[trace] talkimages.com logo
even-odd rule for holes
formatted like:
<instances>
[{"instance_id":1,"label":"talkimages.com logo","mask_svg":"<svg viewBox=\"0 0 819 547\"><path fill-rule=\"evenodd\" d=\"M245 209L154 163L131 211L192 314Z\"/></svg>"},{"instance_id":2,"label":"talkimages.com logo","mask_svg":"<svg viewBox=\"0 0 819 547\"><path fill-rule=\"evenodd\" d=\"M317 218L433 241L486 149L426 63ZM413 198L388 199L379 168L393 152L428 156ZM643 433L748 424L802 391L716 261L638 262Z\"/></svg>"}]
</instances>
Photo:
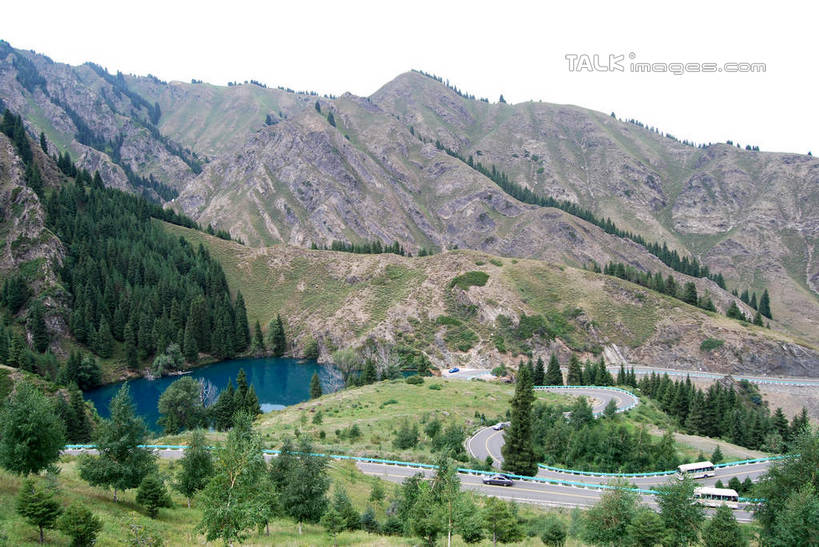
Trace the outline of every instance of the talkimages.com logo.
<instances>
[{"instance_id":1,"label":"talkimages.com logo","mask_svg":"<svg viewBox=\"0 0 819 547\"><path fill-rule=\"evenodd\" d=\"M691 73L765 73L767 68L765 63L753 62L645 62L637 61L635 52L631 52L626 55L622 54L618 55L614 54L603 55L597 54L564 54L570 72L593 72L614 73L619 72L642 73L667 73L677 75Z\"/></svg>"}]
</instances>

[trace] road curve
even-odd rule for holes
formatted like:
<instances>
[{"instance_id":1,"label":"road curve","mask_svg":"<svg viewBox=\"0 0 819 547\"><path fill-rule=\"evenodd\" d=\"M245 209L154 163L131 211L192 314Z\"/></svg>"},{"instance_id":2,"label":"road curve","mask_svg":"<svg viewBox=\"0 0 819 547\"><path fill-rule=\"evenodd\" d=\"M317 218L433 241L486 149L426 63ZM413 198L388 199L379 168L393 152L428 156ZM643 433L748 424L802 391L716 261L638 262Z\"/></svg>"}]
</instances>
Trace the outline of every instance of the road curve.
<instances>
[{"instance_id":1,"label":"road curve","mask_svg":"<svg viewBox=\"0 0 819 547\"><path fill-rule=\"evenodd\" d=\"M535 388L538 391L547 391L556 393L569 394L575 396L585 396L591 400L593 414L598 415L602 413L611 400L615 400L619 413L635 406L639 403L639 399L628 391L602 387L574 386L567 387L563 386L540 386ZM495 431L490 426L480 430L467 441L467 449L470 455L481 461L485 461L487 456L491 457L495 466L499 468L503 460L501 449L504 443L503 431Z\"/></svg>"},{"instance_id":2,"label":"road curve","mask_svg":"<svg viewBox=\"0 0 819 547\"><path fill-rule=\"evenodd\" d=\"M545 506L590 508L598 502L606 489L590 488L541 482L518 480L510 487L483 485L482 476L466 473L459 473L462 489L476 491L483 494L518 502ZM434 474L434 470L423 470L409 467L375 463L358 462L357 466L363 473L396 483L401 483L407 478L420 473L429 478ZM750 522L753 518L752 513L744 508L733 512L739 522ZM649 494L640 494L640 501L657 511L658 507L653 495Z\"/></svg>"},{"instance_id":3,"label":"road curve","mask_svg":"<svg viewBox=\"0 0 819 547\"><path fill-rule=\"evenodd\" d=\"M473 490L483 494L518 502L545 506L589 508L598 502L605 489L596 489L593 485L602 483L591 480L600 477L584 477L570 476L569 480L590 485L590 487L575 486L542 482L518 480L512 487L489 486L483 484L481 475L459 472L462 488L466 490ZM427 477L431 477L435 470L373 462L359 462L355 462L360 471L367 475L374 476L396 483L401 483L407 478L420 473ZM184 456L184 449L178 448L153 450L159 458L177 460ZM96 454L96 450L92 448L68 448L62 451L67 455ZM752 514L745 509L733 511L738 521L747 522L752 521ZM656 502L652 495L640 494L641 501L651 507L657 509ZM268 462L274 455L265 453L265 458ZM559 480L566 480L565 475Z\"/></svg>"},{"instance_id":4,"label":"road curve","mask_svg":"<svg viewBox=\"0 0 819 547\"><path fill-rule=\"evenodd\" d=\"M592 410L599 415L611 399L615 400L619 412L631 408L639 402L637 397L627 392L593 387L548 387L537 389L564 393L570 389L572 395L582 395L593 399ZM467 442L468 454L483 462L488 455L492 458L494 467L500 469L503 460L502 449L504 442L504 430L497 431L488 426L477 431ZM714 477L698 480L698 484L712 487L719 479L725 484L731 477L736 477L741 481L748 477L755 481L768 470L771 462L758 462L749 464L716 468ZM611 476L579 474L540 468L536 477L554 480L583 482L589 484L606 484L616 478ZM639 488L650 489L666 483L673 476L667 475L656 475L641 477L626 477L627 481Z\"/></svg>"}]
</instances>

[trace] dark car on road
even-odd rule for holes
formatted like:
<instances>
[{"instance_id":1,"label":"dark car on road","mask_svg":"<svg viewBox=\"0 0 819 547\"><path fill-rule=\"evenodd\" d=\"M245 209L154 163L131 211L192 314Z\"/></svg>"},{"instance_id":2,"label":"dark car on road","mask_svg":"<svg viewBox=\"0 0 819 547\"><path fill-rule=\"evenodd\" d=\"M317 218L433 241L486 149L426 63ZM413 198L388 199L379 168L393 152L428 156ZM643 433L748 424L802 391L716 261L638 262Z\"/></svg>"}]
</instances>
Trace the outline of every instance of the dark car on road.
<instances>
[{"instance_id":1,"label":"dark car on road","mask_svg":"<svg viewBox=\"0 0 819 547\"><path fill-rule=\"evenodd\" d=\"M496 474L483 479L483 483L487 485L506 486L512 486L514 483L510 478L502 474Z\"/></svg>"}]
</instances>

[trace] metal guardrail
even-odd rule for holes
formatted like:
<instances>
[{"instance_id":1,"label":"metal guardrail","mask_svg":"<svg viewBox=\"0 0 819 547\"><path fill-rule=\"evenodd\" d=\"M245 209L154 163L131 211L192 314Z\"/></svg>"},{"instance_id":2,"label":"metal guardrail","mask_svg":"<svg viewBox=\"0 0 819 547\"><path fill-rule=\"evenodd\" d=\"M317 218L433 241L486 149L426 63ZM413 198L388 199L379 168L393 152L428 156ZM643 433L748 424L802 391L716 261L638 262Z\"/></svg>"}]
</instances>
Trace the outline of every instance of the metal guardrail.
<instances>
[{"instance_id":1,"label":"metal guardrail","mask_svg":"<svg viewBox=\"0 0 819 547\"><path fill-rule=\"evenodd\" d=\"M552 385L550 386L534 386L533 389L537 391L544 391L552 389L564 389L568 390L573 389L577 389L613 391L624 393L633 398L633 402L630 405L617 409L616 413L621 413L626 412L636 407L640 401L639 397L630 391L624 389L611 386L595 386L573 385ZM593 415L596 417L604 413L602 412L593 412Z\"/></svg>"},{"instance_id":2,"label":"metal guardrail","mask_svg":"<svg viewBox=\"0 0 819 547\"><path fill-rule=\"evenodd\" d=\"M675 474L676 470L640 473L613 473L584 471L548 466L544 464L538 464L539 468L551 471L576 475L611 477L618 477L627 478L661 476ZM784 460L790 456L774 456L769 457L743 460L739 461L722 463L713 465L716 468L724 468L750 464Z\"/></svg>"},{"instance_id":3,"label":"metal guardrail","mask_svg":"<svg viewBox=\"0 0 819 547\"><path fill-rule=\"evenodd\" d=\"M625 487L596 483L587 483L542 477L535 477L504 473L505 476L522 481L597 490L613 490L622 489L646 495L654 495L661 494L659 490ZM339 455L316 453L309 453L313 456L322 457L331 459L355 461L365 463L373 463L429 470L438 469L437 465L401 461L343 455ZM497 474L497 471L488 471L457 467L457 471L464 474L489 476ZM142 448L165 450L185 450L187 445L138 445ZM94 449L97 445L89 444L71 444L65 445L64 449ZM748 503L760 503L765 501L764 499L744 498L740 497L738 501ZM754 460L747 460L746 463L757 462L786 458L784 456L769 458L765 458ZM280 454L281 450L265 449L261 451L266 454ZM740 463L732 462L735 466Z\"/></svg>"}]
</instances>

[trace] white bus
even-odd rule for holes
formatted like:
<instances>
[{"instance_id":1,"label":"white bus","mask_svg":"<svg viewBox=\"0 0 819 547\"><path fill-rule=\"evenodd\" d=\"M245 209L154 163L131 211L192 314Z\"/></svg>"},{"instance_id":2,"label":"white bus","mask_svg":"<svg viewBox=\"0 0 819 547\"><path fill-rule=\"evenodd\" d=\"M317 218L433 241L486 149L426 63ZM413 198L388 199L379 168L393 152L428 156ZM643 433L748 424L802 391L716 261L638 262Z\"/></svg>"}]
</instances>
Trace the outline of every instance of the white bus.
<instances>
[{"instance_id":1,"label":"white bus","mask_svg":"<svg viewBox=\"0 0 819 547\"><path fill-rule=\"evenodd\" d=\"M677 479L682 480L687 476L693 479L697 479L715 476L715 469L714 464L709 461L702 461L704 462L699 462L688 464L679 465L677 469Z\"/></svg>"},{"instance_id":2,"label":"white bus","mask_svg":"<svg viewBox=\"0 0 819 547\"><path fill-rule=\"evenodd\" d=\"M694 499L699 503L711 507L718 507L723 504L732 509L738 509L739 506L738 495L736 491L732 489L717 488L709 487L695 487Z\"/></svg>"}]
</instances>

